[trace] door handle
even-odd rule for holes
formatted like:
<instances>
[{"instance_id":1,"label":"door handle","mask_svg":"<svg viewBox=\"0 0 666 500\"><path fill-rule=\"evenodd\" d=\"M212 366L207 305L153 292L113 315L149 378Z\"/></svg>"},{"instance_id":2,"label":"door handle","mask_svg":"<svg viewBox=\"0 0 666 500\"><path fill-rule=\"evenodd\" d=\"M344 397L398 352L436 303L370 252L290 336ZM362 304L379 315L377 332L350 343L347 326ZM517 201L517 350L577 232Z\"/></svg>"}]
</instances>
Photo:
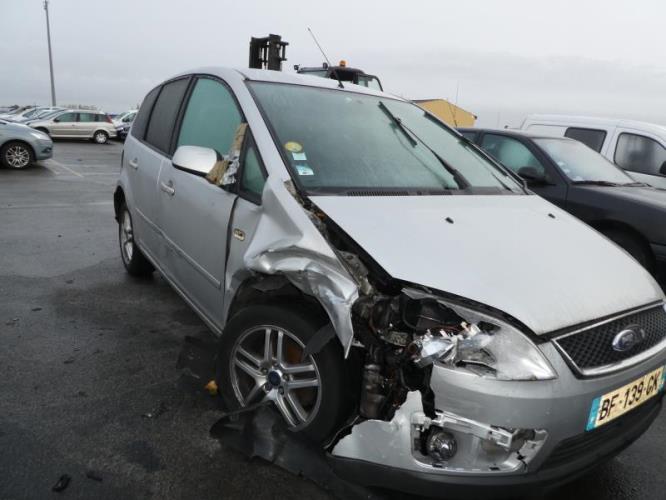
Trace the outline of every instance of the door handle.
<instances>
[{"instance_id":1,"label":"door handle","mask_svg":"<svg viewBox=\"0 0 666 500\"><path fill-rule=\"evenodd\" d=\"M160 189L172 197L175 193L175 189L172 184L172 181L169 181L168 184L167 184L163 182L160 183Z\"/></svg>"},{"instance_id":2,"label":"door handle","mask_svg":"<svg viewBox=\"0 0 666 500\"><path fill-rule=\"evenodd\" d=\"M128 162L129 166L133 167L134 169L138 169L139 164L137 158L134 158Z\"/></svg>"}]
</instances>

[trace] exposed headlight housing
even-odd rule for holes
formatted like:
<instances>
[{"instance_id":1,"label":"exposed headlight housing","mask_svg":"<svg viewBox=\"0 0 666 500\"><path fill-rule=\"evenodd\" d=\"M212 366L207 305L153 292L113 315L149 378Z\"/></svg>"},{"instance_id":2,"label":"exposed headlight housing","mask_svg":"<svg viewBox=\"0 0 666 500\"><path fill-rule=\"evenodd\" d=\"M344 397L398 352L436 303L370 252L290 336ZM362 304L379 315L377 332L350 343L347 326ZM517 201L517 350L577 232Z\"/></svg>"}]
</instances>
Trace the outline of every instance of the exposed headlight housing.
<instances>
[{"instance_id":1,"label":"exposed headlight housing","mask_svg":"<svg viewBox=\"0 0 666 500\"><path fill-rule=\"evenodd\" d=\"M464 370L484 377L510 381L548 380L557 378L557 374L537 346L524 334L508 323L485 313L451 303L444 300L416 290L407 289L402 292L412 299L433 299L447 311L446 327L438 328L431 328L424 334L417 338L411 346L417 365L424 366L431 362L438 363L453 369ZM457 325L451 321L450 311L456 314L460 321ZM427 321L436 321L436 318L429 317Z\"/></svg>"}]
</instances>

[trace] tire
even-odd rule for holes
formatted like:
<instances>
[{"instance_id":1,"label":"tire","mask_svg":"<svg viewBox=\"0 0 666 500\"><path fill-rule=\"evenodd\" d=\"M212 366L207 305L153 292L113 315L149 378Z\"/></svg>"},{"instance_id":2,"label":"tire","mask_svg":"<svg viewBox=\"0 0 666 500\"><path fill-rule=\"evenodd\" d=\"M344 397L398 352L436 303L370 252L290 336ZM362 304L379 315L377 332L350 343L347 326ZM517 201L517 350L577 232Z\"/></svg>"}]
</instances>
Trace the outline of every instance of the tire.
<instances>
[{"instance_id":1,"label":"tire","mask_svg":"<svg viewBox=\"0 0 666 500\"><path fill-rule=\"evenodd\" d=\"M142 277L150 275L154 270L153 266L142 253L134 241L134 233L131 215L125 203L122 203L119 212L118 224L119 230L119 241L121 258L128 273L133 276Z\"/></svg>"},{"instance_id":2,"label":"tire","mask_svg":"<svg viewBox=\"0 0 666 500\"><path fill-rule=\"evenodd\" d=\"M238 312L228 323L221 338L218 356L216 381L227 410L235 410L269 399L283 417L290 430L300 433L318 443L322 442L334 432L342 420L348 416L354 398L349 397L350 392L342 349L336 339L330 341L318 352L301 361L303 347L328 320L312 313L307 308L285 305L250 305ZM266 354L266 338L270 339L271 352ZM280 335L282 335L282 349L280 354L278 348Z\"/></svg>"},{"instance_id":3,"label":"tire","mask_svg":"<svg viewBox=\"0 0 666 500\"><path fill-rule=\"evenodd\" d=\"M93 141L98 144L105 144L107 143L109 139L109 134L106 132L101 130L97 130L93 135Z\"/></svg>"},{"instance_id":4,"label":"tire","mask_svg":"<svg viewBox=\"0 0 666 500\"><path fill-rule=\"evenodd\" d=\"M603 230L603 234L626 251L645 268L650 272L653 273L654 269L654 261L651 253L640 240L640 239L625 231L614 229Z\"/></svg>"},{"instance_id":5,"label":"tire","mask_svg":"<svg viewBox=\"0 0 666 500\"><path fill-rule=\"evenodd\" d=\"M34 154L31 147L25 143L18 141L10 141L0 149L0 158L3 165L8 168L15 169L22 169L34 163L35 159Z\"/></svg>"}]
</instances>

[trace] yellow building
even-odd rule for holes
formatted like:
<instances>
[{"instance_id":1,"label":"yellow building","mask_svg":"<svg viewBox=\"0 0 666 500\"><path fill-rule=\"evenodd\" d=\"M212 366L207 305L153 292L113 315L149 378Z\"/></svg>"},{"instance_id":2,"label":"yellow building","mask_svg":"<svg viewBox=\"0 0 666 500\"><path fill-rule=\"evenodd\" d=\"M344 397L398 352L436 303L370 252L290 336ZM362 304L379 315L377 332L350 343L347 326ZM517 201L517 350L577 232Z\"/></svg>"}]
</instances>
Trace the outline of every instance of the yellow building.
<instances>
[{"instance_id":1,"label":"yellow building","mask_svg":"<svg viewBox=\"0 0 666 500\"><path fill-rule=\"evenodd\" d=\"M473 127L477 117L473 114L443 99L425 99L423 100L413 100L417 105L428 111L453 127Z\"/></svg>"}]
</instances>

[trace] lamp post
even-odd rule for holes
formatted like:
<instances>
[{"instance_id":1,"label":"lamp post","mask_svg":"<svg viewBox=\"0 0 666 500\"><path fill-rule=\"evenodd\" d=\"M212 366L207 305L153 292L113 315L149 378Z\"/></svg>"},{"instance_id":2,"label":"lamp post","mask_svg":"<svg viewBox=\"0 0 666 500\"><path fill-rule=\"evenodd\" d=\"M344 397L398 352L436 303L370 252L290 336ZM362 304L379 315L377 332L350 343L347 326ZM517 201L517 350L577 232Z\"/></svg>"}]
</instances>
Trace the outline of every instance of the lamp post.
<instances>
[{"instance_id":1,"label":"lamp post","mask_svg":"<svg viewBox=\"0 0 666 500\"><path fill-rule=\"evenodd\" d=\"M52 106L56 106L56 101L54 79L53 66L51 45L50 30L49 16L48 5L48 0L44 0L44 8L46 15L47 38L48 44L49 62L50 74L51 92L51 96Z\"/></svg>"}]
</instances>

